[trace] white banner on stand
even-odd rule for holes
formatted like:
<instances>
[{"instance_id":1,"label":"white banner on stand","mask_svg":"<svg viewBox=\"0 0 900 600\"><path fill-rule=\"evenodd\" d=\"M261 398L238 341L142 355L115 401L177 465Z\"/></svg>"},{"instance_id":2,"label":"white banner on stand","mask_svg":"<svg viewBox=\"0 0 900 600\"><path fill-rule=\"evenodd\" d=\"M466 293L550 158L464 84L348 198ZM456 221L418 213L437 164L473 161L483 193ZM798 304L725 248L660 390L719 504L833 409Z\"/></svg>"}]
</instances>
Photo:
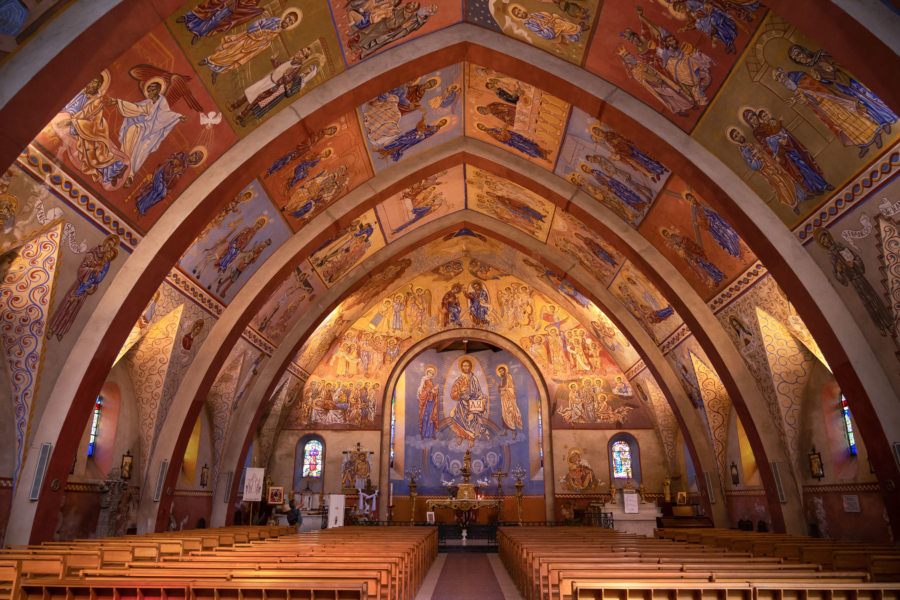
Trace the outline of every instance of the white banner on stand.
<instances>
[{"instance_id":1,"label":"white banner on stand","mask_svg":"<svg viewBox=\"0 0 900 600\"><path fill-rule=\"evenodd\" d=\"M264 468L247 468L245 477L243 499L245 501L261 501L264 482Z\"/></svg>"}]
</instances>

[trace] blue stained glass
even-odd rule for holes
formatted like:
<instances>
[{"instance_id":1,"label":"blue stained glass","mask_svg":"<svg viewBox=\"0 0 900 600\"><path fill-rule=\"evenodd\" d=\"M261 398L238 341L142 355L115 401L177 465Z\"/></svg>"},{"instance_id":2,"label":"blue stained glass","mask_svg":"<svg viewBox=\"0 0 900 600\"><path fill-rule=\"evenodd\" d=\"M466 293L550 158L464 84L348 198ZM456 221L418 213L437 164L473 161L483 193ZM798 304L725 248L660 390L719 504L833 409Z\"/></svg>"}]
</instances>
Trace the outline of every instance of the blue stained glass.
<instances>
[{"instance_id":1,"label":"blue stained glass","mask_svg":"<svg viewBox=\"0 0 900 600\"><path fill-rule=\"evenodd\" d=\"M842 414L842 420L848 443L849 451L850 455L856 455L857 451L855 442L855 438L852 426L851 418L848 404L845 397L841 396Z\"/></svg>"},{"instance_id":2,"label":"blue stained glass","mask_svg":"<svg viewBox=\"0 0 900 600\"><path fill-rule=\"evenodd\" d=\"M98 396L93 411L91 427L89 437L89 441L87 453L87 456L93 456L94 454L99 427L99 423L102 406L102 398Z\"/></svg>"},{"instance_id":3,"label":"blue stained glass","mask_svg":"<svg viewBox=\"0 0 900 600\"><path fill-rule=\"evenodd\" d=\"M618 441L613 443L612 450L614 478L619 479L628 479L632 478L632 461L630 448L628 443L623 441Z\"/></svg>"},{"instance_id":4,"label":"blue stained glass","mask_svg":"<svg viewBox=\"0 0 900 600\"><path fill-rule=\"evenodd\" d=\"M396 389L392 395L391 406L391 415L390 438L390 465L393 469L395 449L394 447L395 437L395 431L396 417L395 413L396 397Z\"/></svg>"},{"instance_id":5,"label":"blue stained glass","mask_svg":"<svg viewBox=\"0 0 900 600\"><path fill-rule=\"evenodd\" d=\"M310 440L304 447L303 477L308 477L317 478L322 476L322 455L323 447L321 442L317 440Z\"/></svg>"}]
</instances>

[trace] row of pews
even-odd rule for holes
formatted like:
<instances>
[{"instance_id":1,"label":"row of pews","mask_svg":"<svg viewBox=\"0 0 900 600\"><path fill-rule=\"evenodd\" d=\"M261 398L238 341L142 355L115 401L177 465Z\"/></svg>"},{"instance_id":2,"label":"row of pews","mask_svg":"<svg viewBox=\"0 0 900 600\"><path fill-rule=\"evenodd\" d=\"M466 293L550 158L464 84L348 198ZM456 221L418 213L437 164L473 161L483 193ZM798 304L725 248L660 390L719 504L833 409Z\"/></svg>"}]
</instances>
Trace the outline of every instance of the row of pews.
<instances>
[{"instance_id":1,"label":"row of pews","mask_svg":"<svg viewBox=\"0 0 900 600\"><path fill-rule=\"evenodd\" d=\"M293 527L242 527L209 529L14 547L0 551L0 600L406 600L412 600L426 572L438 554L437 533L434 527L347 527L296 534Z\"/></svg>"},{"instance_id":2,"label":"row of pews","mask_svg":"<svg viewBox=\"0 0 900 600\"><path fill-rule=\"evenodd\" d=\"M655 529L655 537L677 541L715 546L729 550L744 551L760 557L777 557L796 562L816 563L829 570L866 570L874 581L900 581L900 548L894 545L869 543L851 540L837 540L826 538L814 538L784 534L751 532L717 528L698 530L682 530L671 528Z\"/></svg>"},{"instance_id":3,"label":"row of pews","mask_svg":"<svg viewBox=\"0 0 900 600\"><path fill-rule=\"evenodd\" d=\"M498 550L501 559L526 600L548 599L557 600L900 600L900 583L875 582L865 569L842 570L826 569L817 563L790 560L776 556L759 556L750 551L685 540L676 540L661 536L652 538L602 529L574 527L502 527L498 532Z\"/></svg>"}]
</instances>

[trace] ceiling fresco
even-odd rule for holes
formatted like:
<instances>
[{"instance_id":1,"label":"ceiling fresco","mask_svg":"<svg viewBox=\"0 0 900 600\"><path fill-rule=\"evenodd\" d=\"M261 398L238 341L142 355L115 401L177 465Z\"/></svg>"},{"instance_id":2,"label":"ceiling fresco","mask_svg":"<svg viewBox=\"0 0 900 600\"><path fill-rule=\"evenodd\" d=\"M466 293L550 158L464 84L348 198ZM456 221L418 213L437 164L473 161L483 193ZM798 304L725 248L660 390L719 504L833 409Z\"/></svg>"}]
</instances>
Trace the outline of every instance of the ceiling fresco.
<instances>
[{"instance_id":1,"label":"ceiling fresco","mask_svg":"<svg viewBox=\"0 0 900 600\"><path fill-rule=\"evenodd\" d=\"M130 293L143 312L119 355L132 373L151 382L141 392L142 443L155 449L172 402L211 328L235 327L235 347L213 361L218 376L206 403L215 423L216 469L228 443L237 403L262 393L252 385L263 361L276 356L309 381L303 395L284 408L289 428L380 428L385 409L374 401L396 361L412 344L446 328L473 328L500 333L532 357L551 387L551 425L560 428L656 428L671 460L676 417L661 407L673 394L644 362L643 332L666 358L653 368L669 368L706 422L720 464L731 402L717 370L723 352L737 352L757 382L786 448L796 439L788 427L795 388L779 396L776 379L792 372L772 358L787 347L803 355L803 369L825 356L761 259L745 215L680 153L693 144L707 150L752 190L817 264L852 312L892 385L899 390L900 321L896 170L900 166L897 115L843 64L785 19L755 0L614 2L547 0L387 1L193 0L171 13L90 78L74 98L59 98L58 110L0 180L0 244L14 268L2 287L25 299L23 249L48 243L40 309L41 342L20 336L39 356L38 364L63 365L102 300L121 306L130 292L112 285L146 239L171 241L152 266L165 277ZM683 135L677 148L614 108L597 110L588 87L569 92L560 82L521 73L516 57L477 50L412 59L408 43L465 22L535 47L556 66L576 66L661 115ZM23 461L31 427L51 401L58 373L33 370L34 387L16 392L17 461ZM198 199L227 179L234 183L198 227L171 242L172 217L188 216ZM304 99L321 96L341 109L306 120ZM280 138L269 130L292 110L299 124ZM272 266L270 259L287 245L304 249L285 265ZM437 164L433 157L465 143L464 150ZM726 351L708 333L712 325L724 331ZM233 314L248 305L254 314Z\"/></svg>"}]
</instances>

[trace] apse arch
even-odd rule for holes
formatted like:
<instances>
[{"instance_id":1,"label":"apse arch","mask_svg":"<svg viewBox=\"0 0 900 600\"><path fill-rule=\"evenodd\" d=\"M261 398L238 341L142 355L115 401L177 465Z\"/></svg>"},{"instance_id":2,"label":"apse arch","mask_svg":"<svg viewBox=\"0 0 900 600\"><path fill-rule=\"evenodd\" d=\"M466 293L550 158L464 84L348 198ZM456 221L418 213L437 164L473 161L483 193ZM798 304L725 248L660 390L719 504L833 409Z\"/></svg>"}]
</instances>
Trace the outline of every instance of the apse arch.
<instances>
[{"instance_id":1,"label":"apse arch","mask_svg":"<svg viewBox=\"0 0 900 600\"><path fill-rule=\"evenodd\" d=\"M674 379L674 374L644 330L639 327L633 317L612 299L605 287L599 285L589 286L585 290L602 306L610 304L609 315L625 329L628 337L641 352L654 375L663 382L667 397L677 406L676 411L683 416L683 424L690 433L689 439L698 445L691 448L694 456L703 463L710 454L708 440L679 384ZM258 380L275 382L315 326L348 292L373 276L377 277L382 268L404 252L393 253L389 248L378 252L354 270L332 290L320 299L321 314L317 315L308 311L295 326L294 331L284 340L276 353L264 367ZM446 216L422 228L401 242L394 242L407 250L437 237L447 231L453 231L462 226L472 227L490 236L500 232L505 243L523 248L527 245L523 239L524 234L508 225L497 222L481 214L460 213ZM258 397L256 389L247 395L248 402L242 405L240 414L236 421L251 428L258 418L258 399L268 397L274 389L274 382ZM235 432L231 438L237 442L226 450L227 461L237 461L239 456L246 452L248 429ZM562 268L567 271L572 265L564 261ZM482 260L491 263L491 256L481 256ZM712 471L715 467L710 463L703 468ZM550 262L560 261L557 254Z\"/></svg>"},{"instance_id":2,"label":"apse arch","mask_svg":"<svg viewBox=\"0 0 900 600\"><path fill-rule=\"evenodd\" d=\"M399 378L413 360L426 350L441 344L458 340L480 341L497 347L509 353L523 365L534 382L539 396L541 421L543 425L541 442L545 456L552 455L552 438L550 429L549 398L547 385L540 370L529 355L512 341L497 333L481 329L461 328L438 333L421 340L402 353L391 371L384 389L383 405L388 405L393 394ZM380 465L379 488L383 490L390 488L390 411L388 406L384 406L383 413ZM543 467L545 518L549 521L554 520L554 468L551 460L544 460ZM379 519L383 520L387 518L387 506L382 502L379 506Z\"/></svg>"},{"instance_id":3,"label":"apse arch","mask_svg":"<svg viewBox=\"0 0 900 600\"><path fill-rule=\"evenodd\" d=\"M179 255L178 248L183 249L187 241L178 239L190 234L191 227L195 229L204 217L199 207L209 208L217 202L212 199L214 189L216 195L223 189L228 189L229 184L233 187L243 184L238 175L229 176L222 160L222 164L214 165L207 171L209 178L204 174L203 181L191 186L186 194L179 198L179 206L183 199L187 205L184 211L172 211L171 216L168 212L161 221L160 226L164 220L167 225L160 230L157 235L155 230L145 238L137 252L129 259L128 268L124 268L116 278L116 285L109 288L117 287L121 290L144 289L155 289L154 285L159 283L173 261L173 256ZM89 373L91 370L79 370L82 362L82 357L95 358L104 354L96 349L102 345L101 340L116 339L116 335L111 335L107 338L101 334L105 331L110 334L115 329L112 325L118 326L121 330L126 331L147 299L140 296L124 298L114 293L105 296L95 311L94 314L103 326L96 330L92 326L96 323L93 316L90 322L92 324L87 327L70 355L71 360L77 368L69 369L70 362L67 360L65 371L74 374L75 379L79 377L78 373ZM251 134L242 144L241 151L229 152L228 157L238 157L238 162L243 161L242 156L246 158L247 154L253 152L273 138L273 133L281 139L288 139L276 129L285 124L291 126L292 132L304 128L311 129L312 120L309 124L305 119L301 121L298 117L302 116L307 109L316 106L315 102L322 102L330 97L334 99L335 89L340 90L342 85L346 87L358 81L354 77L343 78L340 82L330 81L298 101L290 111L283 111L264 126L272 122L272 127L264 129L268 133L259 135ZM627 95L616 90L609 91L609 84L602 84L592 80L582 72L577 81L588 81L584 86L590 95L595 88L602 87L606 90L601 94L595 95L591 101L601 107L600 95L605 96L610 103L624 108L630 108L633 112L626 111L627 114L650 117L648 123L655 123L662 119L656 112L650 115L651 111L644 106L628 99ZM501 55L505 52L522 51L531 56L523 45L505 38L499 39L491 39L491 34L484 38L482 34L475 32L469 25L451 28L456 35L463 34L464 37L474 41L465 43L479 43L483 39L487 39L486 46L490 55L490 45L505 49L493 51ZM83 379L67 388L60 401L68 406L73 405L73 418L76 422L80 418L77 413L83 414L86 407L76 406L72 404L85 404L75 399L69 390L77 390L75 394L76 398L90 397L90 390L95 384L89 374ZM878 361L873 361L866 365L864 357L872 354L864 352L865 348L859 346L859 335L856 342L850 341L845 346L852 349L860 348L864 358L857 360L855 356L852 360L853 364L843 369L844 377L857 378L857 374L871 368ZM696 144L686 143L682 133L674 134L671 124L660 123L662 130L667 132L670 137L674 136L670 142L673 148L683 145L690 156L702 156L705 150L700 149ZM822 302L828 304L829 317L840 317L846 314L846 309L834 295L834 289L830 290L819 286L824 293ZM823 318L811 320L811 326L820 326L816 331L818 339L823 327L830 331L829 327L852 327L850 319L832 318L827 319ZM354 89L354 93L350 97L354 99L365 98L368 91L375 86L374 80L370 79ZM729 182L728 173L720 173L721 163L706 162L705 169L709 174L723 174L725 183ZM748 198L752 197L754 202L759 203L758 198L750 193L742 183L736 182L736 188L741 198ZM441 32L433 38L429 37L429 42L418 45L426 50L433 48L436 42L447 37ZM517 69L521 70L525 69L524 63L517 63L509 59L510 54L505 57L499 56L491 59L499 63L502 59L511 64ZM790 261L798 265L809 264L809 258L801 252L792 252L798 262ZM836 342L837 345L831 343L826 351L844 354L845 348ZM553 62L552 57L542 57L538 56L536 61L544 65L550 65L562 67ZM818 294L806 293L803 288L799 290L802 301L807 294L812 301L818 299ZM869 380L867 384L879 388L877 376ZM392 70L390 75L399 81L402 76ZM453 51L460 52L477 51L461 47ZM377 184L367 184L367 189L377 191ZM148 253L154 253L159 250L159 259L149 257ZM54 472L64 477L64 473L60 473L61 466L57 465ZM405 170L414 172L414 166L420 163L413 163ZM836 364L850 363L850 359L836 361ZM132 261L140 252L143 262L139 260ZM53 428L57 427L59 423L48 423L48 427ZM804 270L798 267L795 273L800 273L803 277ZM535 74L529 74L522 79L535 78ZM786 272L790 272L790 268L786 264L782 268ZM186 215L187 219L179 223L178 218ZM245 165L254 165L252 160L244 161ZM793 245L787 248L793 251L796 244L791 240ZM232 196L224 193L221 197L227 198ZM778 267L778 256L776 256L775 267ZM208 379L214 377L213 373L207 375ZM827 288L827 283L824 279L815 285L825 282ZM88 350L82 356L81 350ZM250 312L253 304L246 309ZM530 49L532 53L541 51ZM395 53L390 53L392 61ZM850 335L851 339L855 335L851 331ZM58 383L56 390L62 389ZM429 60L438 60L432 56ZM59 438L58 434L50 437ZM237 334L230 339L235 340ZM731 182L735 178L731 175ZM105 362L100 360L101 366ZM884 437L882 432L879 437ZM389 59L385 59L386 65ZM782 242L787 243L784 238ZM892 468L897 469L894 464ZM515 50L505 50L510 48ZM340 222L335 227L339 226Z\"/></svg>"},{"instance_id":4,"label":"apse arch","mask_svg":"<svg viewBox=\"0 0 900 600\"><path fill-rule=\"evenodd\" d=\"M441 223L443 229L432 226L428 229L423 229L422 232L415 232L412 238L405 240L408 246L413 246L419 241L433 238L441 232L446 230L456 219L455 223L479 226L486 232L497 231L503 231L508 233L503 238L510 244L521 248L527 251L534 251L534 247L529 250L529 242L522 233L509 226L498 223L480 214L457 214L459 215L444 217ZM329 292L328 298L334 298L330 301L323 300L320 304L322 311L320 318L349 290L356 284L349 282L339 284ZM571 260L563 260L558 255L552 259L548 259L549 264L559 265L560 270L577 275L576 281L589 279L589 275L583 271L583 267L575 267ZM199 369L203 373L217 373L217 363L208 355L204 354L204 356L199 357L191 369ZM304 338L304 334L299 333L292 338L284 342L282 346L287 354L283 354L286 362L298 349ZM364 263L358 267L355 271L359 277L364 277L364 274L370 271L383 261L390 260L388 257L392 256L389 250L383 254L379 254L379 262ZM608 301L597 303L603 306L609 306L616 303L608 296L608 292L601 286L593 286L591 294L596 298L598 294L607 294ZM215 340L221 327L224 327L227 320L224 315L216 325L211 335L211 339ZM303 330L307 332L311 331L311 325L305 328L302 323L311 323L314 319L311 314L298 324L298 331ZM242 290L241 294L235 299L234 304L239 304L245 293L256 293L249 290L255 290L259 286L253 285L248 285L246 291ZM358 201L351 198L354 194L350 194L339 202L336 206L342 207L344 203L352 205L353 203ZM174 405L177 407L182 406L190 406L191 404L187 395L183 398L175 401ZM763 410L757 409L754 414L756 415L754 421L758 422L762 419L767 419L767 413ZM281 251L287 252L287 246L290 244L301 244L299 236L295 236ZM274 260L272 264L276 266L283 263L289 263L297 259L289 258L285 260ZM224 348L230 347L230 343L227 341L220 344L213 342L217 347ZM727 341L724 346L724 350L734 352L733 346ZM175 418L174 423L178 423L177 416L177 412L178 408L175 408L169 418ZM589 202L582 193L581 197L581 202L585 204ZM771 432L771 428L765 427L761 427L764 436L766 431ZM650 247L645 249L646 253L655 252L654 248ZM677 272L672 270L670 277L677 278L678 276ZM747 379L750 383L751 389L755 388L755 384L752 379ZM718 328L720 327L717 322L711 322L713 327ZM634 235L633 231L626 229L622 229L627 233ZM598 222L602 220L604 215L600 214L597 218ZM245 311L237 314L240 316L252 311ZM303 251L299 251L294 256L301 256ZM556 183L550 178L547 183L551 184ZM470 140L465 141L474 145L477 143ZM184 380L183 385L189 382L189 377ZM670 389L677 389L678 385L670 386ZM503 154L497 159L507 158ZM239 333L242 328L238 328L235 330ZM265 265L260 274L264 271L267 267ZM161 444L162 446L166 447L170 444ZM199 393L202 397L202 386ZM278 363L277 357L272 358ZM763 456L766 453L758 451ZM685 294L691 293L686 289ZM278 377L277 372L272 376ZM735 399L740 398L736 394ZM400 243L399 239L395 244ZM179 390L180 395L183 390ZM190 392L185 392L185 394L190 394ZM176 443L173 438L172 443ZM245 316L244 319L250 319ZM708 467L706 470L711 471ZM714 354L712 350L709 351Z\"/></svg>"}]
</instances>

